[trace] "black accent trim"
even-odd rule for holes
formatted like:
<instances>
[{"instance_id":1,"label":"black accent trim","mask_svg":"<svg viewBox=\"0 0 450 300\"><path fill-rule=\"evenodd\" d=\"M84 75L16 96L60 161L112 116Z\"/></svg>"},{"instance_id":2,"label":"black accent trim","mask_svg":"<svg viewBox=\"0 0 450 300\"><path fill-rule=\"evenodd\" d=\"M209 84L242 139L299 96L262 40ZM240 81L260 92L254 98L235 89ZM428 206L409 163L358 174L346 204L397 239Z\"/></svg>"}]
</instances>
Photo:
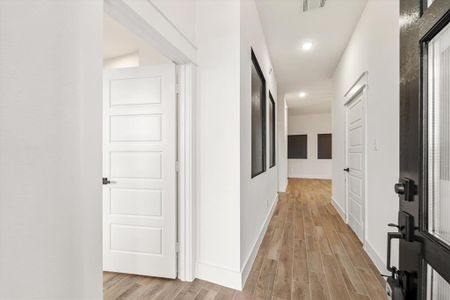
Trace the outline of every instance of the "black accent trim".
<instances>
[{"instance_id":1,"label":"black accent trim","mask_svg":"<svg viewBox=\"0 0 450 300\"><path fill-rule=\"evenodd\" d=\"M269 129L272 135L272 140L269 141L270 145L269 144L270 156L269 168L276 166L276 151L277 153L276 143L277 139L275 138L277 137L276 130L277 126L276 125L276 104L273 98L271 91L269 89L269 101L273 108L272 113L269 117L270 119L269 126L272 125ZM270 109L269 112L270 114Z\"/></svg>"},{"instance_id":2,"label":"black accent trim","mask_svg":"<svg viewBox=\"0 0 450 300\"><path fill-rule=\"evenodd\" d=\"M251 168L251 174L252 172L251 179L265 172L267 168L266 163L266 147L267 149L266 140L266 123L267 125L266 118L266 81L259 63L255 54L251 47L251 57L252 63L256 70L262 82L262 95L261 110L262 142L262 170L259 172L253 173L253 165ZM252 160L253 162L253 157Z\"/></svg>"}]
</instances>

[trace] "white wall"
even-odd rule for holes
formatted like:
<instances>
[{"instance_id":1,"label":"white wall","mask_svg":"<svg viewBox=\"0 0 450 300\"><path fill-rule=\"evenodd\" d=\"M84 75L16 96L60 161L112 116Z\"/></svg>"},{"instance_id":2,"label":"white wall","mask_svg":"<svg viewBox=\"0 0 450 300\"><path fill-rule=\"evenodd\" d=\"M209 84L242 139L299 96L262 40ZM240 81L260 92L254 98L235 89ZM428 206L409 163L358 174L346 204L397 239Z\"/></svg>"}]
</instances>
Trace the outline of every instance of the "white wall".
<instances>
[{"instance_id":1,"label":"white wall","mask_svg":"<svg viewBox=\"0 0 450 300\"><path fill-rule=\"evenodd\" d=\"M166 58L161 55L156 56L153 54L149 55L144 51L138 51L116 57L104 59L103 63L104 69L125 68L133 67L146 66L161 64L171 64L172 62Z\"/></svg>"},{"instance_id":2,"label":"white wall","mask_svg":"<svg viewBox=\"0 0 450 300\"><path fill-rule=\"evenodd\" d=\"M332 118L331 114L309 114L307 115L288 115L288 131L289 135L307 134L307 159L288 159L288 174L289 178L302 178L325 179L332 179L332 159L317 159L317 135L320 134L332 133Z\"/></svg>"},{"instance_id":3,"label":"white wall","mask_svg":"<svg viewBox=\"0 0 450 300\"><path fill-rule=\"evenodd\" d=\"M266 161L267 171L251 179L251 70L252 66L251 53L251 47L257 58L266 81L266 91L267 107L269 99L269 90L277 103L277 85L274 72L271 72L272 64L256 6L255 0L241 1L241 15L240 64L241 68L240 76L240 179L241 191L240 195L241 245L241 269L245 278L250 270L269 220L269 215L276 200L278 187L277 166L270 168L270 148L266 147ZM269 130L267 130L266 141L269 146ZM267 119L269 121L269 113L267 109Z\"/></svg>"},{"instance_id":4,"label":"white wall","mask_svg":"<svg viewBox=\"0 0 450 300\"><path fill-rule=\"evenodd\" d=\"M286 97L279 92L277 104L277 146L278 144L277 153L278 182L278 192L286 192L288 181L288 170L287 147L288 121L288 108L286 102Z\"/></svg>"},{"instance_id":5,"label":"white wall","mask_svg":"<svg viewBox=\"0 0 450 300\"><path fill-rule=\"evenodd\" d=\"M29 299L33 298L54 299L102 299L101 188L101 128L102 36L103 0L57 1L26 1L4 0L0 2L0 218L0 299Z\"/></svg>"},{"instance_id":6,"label":"white wall","mask_svg":"<svg viewBox=\"0 0 450 300\"><path fill-rule=\"evenodd\" d=\"M336 90L333 105L333 196L335 203L345 211L345 175L342 169L346 167L345 162L345 113L343 99L344 94L363 72L368 72L368 86L366 110L367 114L367 176L366 239L365 246L369 254L380 269L386 263L386 235L388 222L397 222L398 199L393 190L393 185L397 182L399 171L399 29L398 23L399 15L399 2L394 0L369 0L348 46L335 72L334 77Z\"/></svg>"},{"instance_id":7,"label":"white wall","mask_svg":"<svg viewBox=\"0 0 450 300\"><path fill-rule=\"evenodd\" d=\"M136 67L140 66L140 59L139 52L135 52L115 57L104 59L103 64L104 69L126 68L132 67Z\"/></svg>"},{"instance_id":8,"label":"white wall","mask_svg":"<svg viewBox=\"0 0 450 300\"><path fill-rule=\"evenodd\" d=\"M101 240L101 174L101 100L102 60L102 0L63 1L53 2L0 0L0 106L0 196L0 298L53 298L100 299L102 291ZM247 259L259 237L277 188L276 167L250 182L250 164L240 164L249 155L249 144L240 145L249 133L249 109L240 98L249 95L249 72L241 85L241 72L249 71L250 51L241 62L241 43L254 46L274 97L277 95L275 80L267 73L270 62L253 0L247 3L238 0L218 1L201 0L183 2L190 7L182 21L175 20L179 6L159 1L115 1L105 0L108 13L127 23L127 19L115 9L120 8L138 18L134 29L145 41L155 41L159 35L168 38L162 48L169 50L174 61L190 61L198 63L196 110L196 201L198 277L236 288L242 288L244 267L251 267ZM241 28L242 17L251 19L252 28ZM141 29L151 26L151 35L143 34ZM192 42L192 27L196 33ZM265 194L257 190L264 187Z\"/></svg>"},{"instance_id":9,"label":"white wall","mask_svg":"<svg viewBox=\"0 0 450 300\"><path fill-rule=\"evenodd\" d=\"M242 288L247 275L250 270L277 194L277 167L270 168L264 173L251 179L251 46L258 58L267 82L267 86L276 100L277 94L276 81L273 73L268 50L254 1L228 0L230 1L198 1L196 14L197 18L198 102L197 108L198 148L198 254L197 274L199 278L238 289Z\"/></svg>"},{"instance_id":10,"label":"white wall","mask_svg":"<svg viewBox=\"0 0 450 300\"><path fill-rule=\"evenodd\" d=\"M238 288L240 287L240 135L240 0L228 1L197 1L197 36L198 50L197 54L198 66L197 72L198 76L196 124L197 130L197 169L198 233L197 274L199 278Z\"/></svg>"}]
</instances>

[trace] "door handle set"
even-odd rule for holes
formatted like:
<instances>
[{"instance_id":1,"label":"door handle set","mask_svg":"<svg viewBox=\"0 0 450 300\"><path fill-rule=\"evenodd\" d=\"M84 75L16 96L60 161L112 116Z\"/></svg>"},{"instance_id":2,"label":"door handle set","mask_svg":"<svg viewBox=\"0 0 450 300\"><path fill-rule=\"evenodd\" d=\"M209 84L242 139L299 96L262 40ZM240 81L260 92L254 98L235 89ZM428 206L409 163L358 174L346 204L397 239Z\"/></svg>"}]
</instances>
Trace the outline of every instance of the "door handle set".
<instances>
[{"instance_id":1,"label":"door handle set","mask_svg":"<svg viewBox=\"0 0 450 300\"><path fill-rule=\"evenodd\" d=\"M391 247L393 239L404 240L408 242L412 242L416 240L415 237L414 232L416 228L414 225L414 217L411 215L401 210L398 214L398 218L399 224L388 223L388 226L397 228L398 232L388 232L387 239L387 270L392 273L387 279L386 292L389 298L388 299L398 300L402 300L406 299L406 294L408 283L408 281L411 276L408 272L397 269L396 267L391 265Z\"/></svg>"},{"instance_id":2,"label":"door handle set","mask_svg":"<svg viewBox=\"0 0 450 300\"><path fill-rule=\"evenodd\" d=\"M343 171L348 172L350 171L350 168L346 167L348 168L343 169Z\"/></svg>"},{"instance_id":3,"label":"door handle set","mask_svg":"<svg viewBox=\"0 0 450 300\"><path fill-rule=\"evenodd\" d=\"M103 185L107 185L112 183L114 183L110 181L107 177L103 177L102 179L102 183Z\"/></svg>"},{"instance_id":4,"label":"door handle set","mask_svg":"<svg viewBox=\"0 0 450 300\"><path fill-rule=\"evenodd\" d=\"M391 265L391 243L393 239L399 239L399 240L403 238L403 232L388 232L387 243L387 270L392 274L389 276L387 276L386 292L388 299L397 300L403 300L405 299L408 277L408 273L404 271L399 270L394 266ZM393 224L388 224L388 226L392 226L397 227L400 231L401 226Z\"/></svg>"}]
</instances>

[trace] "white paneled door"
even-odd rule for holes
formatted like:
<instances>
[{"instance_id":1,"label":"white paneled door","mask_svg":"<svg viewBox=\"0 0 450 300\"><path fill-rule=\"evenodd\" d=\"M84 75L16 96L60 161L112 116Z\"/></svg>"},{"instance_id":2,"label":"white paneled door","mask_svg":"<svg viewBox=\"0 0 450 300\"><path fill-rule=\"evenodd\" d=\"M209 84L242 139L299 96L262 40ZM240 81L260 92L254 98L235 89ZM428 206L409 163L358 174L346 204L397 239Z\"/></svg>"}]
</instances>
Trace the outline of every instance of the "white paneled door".
<instances>
[{"instance_id":1,"label":"white paneled door","mask_svg":"<svg viewBox=\"0 0 450 300\"><path fill-rule=\"evenodd\" d=\"M353 99L347 106L347 147L346 151L347 155L347 208L348 224L362 242L364 240L365 194L364 187L365 177L365 129L363 91Z\"/></svg>"},{"instance_id":2,"label":"white paneled door","mask_svg":"<svg viewBox=\"0 0 450 300\"><path fill-rule=\"evenodd\" d=\"M104 72L103 141L103 267L105 271L171 278L176 278L177 273L176 264L176 125L176 74L174 65L161 65L157 66L112 70Z\"/></svg>"}]
</instances>

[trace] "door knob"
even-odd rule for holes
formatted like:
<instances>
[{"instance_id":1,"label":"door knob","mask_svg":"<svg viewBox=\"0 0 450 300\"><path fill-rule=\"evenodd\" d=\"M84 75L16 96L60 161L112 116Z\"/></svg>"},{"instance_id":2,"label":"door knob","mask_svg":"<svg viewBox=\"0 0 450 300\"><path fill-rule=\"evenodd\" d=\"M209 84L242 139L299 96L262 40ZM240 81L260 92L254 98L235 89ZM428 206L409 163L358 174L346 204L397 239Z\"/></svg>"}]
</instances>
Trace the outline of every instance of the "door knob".
<instances>
[{"instance_id":1,"label":"door knob","mask_svg":"<svg viewBox=\"0 0 450 300\"><path fill-rule=\"evenodd\" d=\"M396 194L398 194L400 199L404 201L414 201L414 197L417 193L417 187L414 182L414 181L408 178L399 178L399 182L394 185L394 189Z\"/></svg>"},{"instance_id":2,"label":"door knob","mask_svg":"<svg viewBox=\"0 0 450 300\"><path fill-rule=\"evenodd\" d=\"M350 168L347 168L343 169L343 171L348 172L350 171Z\"/></svg>"}]
</instances>

